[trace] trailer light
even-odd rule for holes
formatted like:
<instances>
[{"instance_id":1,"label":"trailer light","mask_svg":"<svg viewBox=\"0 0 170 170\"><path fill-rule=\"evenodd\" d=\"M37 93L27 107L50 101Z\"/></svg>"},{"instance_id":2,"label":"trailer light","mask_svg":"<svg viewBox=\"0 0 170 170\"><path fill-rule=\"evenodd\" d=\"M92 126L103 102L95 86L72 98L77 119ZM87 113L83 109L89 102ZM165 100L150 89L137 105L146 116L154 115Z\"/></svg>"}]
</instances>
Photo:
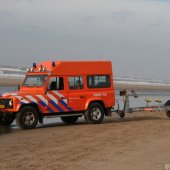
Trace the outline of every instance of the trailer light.
<instances>
[{"instance_id":1,"label":"trailer light","mask_svg":"<svg viewBox=\"0 0 170 170\"><path fill-rule=\"evenodd\" d=\"M53 68L54 67L56 66L56 65L54 61L52 63Z\"/></svg>"}]
</instances>

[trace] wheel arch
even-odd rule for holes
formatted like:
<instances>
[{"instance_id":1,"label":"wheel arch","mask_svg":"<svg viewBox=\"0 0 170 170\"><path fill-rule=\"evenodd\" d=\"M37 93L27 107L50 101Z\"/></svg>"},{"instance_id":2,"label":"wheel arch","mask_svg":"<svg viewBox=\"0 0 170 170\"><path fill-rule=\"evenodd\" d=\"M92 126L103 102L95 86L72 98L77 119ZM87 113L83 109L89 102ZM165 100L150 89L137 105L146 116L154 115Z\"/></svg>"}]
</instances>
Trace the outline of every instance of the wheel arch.
<instances>
[{"instance_id":1,"label":"wheel arch","mask_svg":"<svg viewBox=\"0 0 170 170\"><path fill-rule=\"evenodd\" d=\"M21 109L27 106L31 106L32 108L33 106L34 110L35 108L38 114L38 119L40 123L43 123L43 117L42 113L41 113L39 108L37 104L35 103L30 103L26 104L22 104L20 107L19 111L23 110Z\"/></svg>"},{"instance_id":2,"label":"wheel arch","mask_svg":"<svg viewBox=\"0 0 170 170\"><path fill-rule=\"evenodd\" d=\"M98 103L102 105L105 110L105 105L103 101L100 99L92 99L94 100L89 100L86 104L85 110L87 110L92 103Z\"/></svg>"}]
</instances>

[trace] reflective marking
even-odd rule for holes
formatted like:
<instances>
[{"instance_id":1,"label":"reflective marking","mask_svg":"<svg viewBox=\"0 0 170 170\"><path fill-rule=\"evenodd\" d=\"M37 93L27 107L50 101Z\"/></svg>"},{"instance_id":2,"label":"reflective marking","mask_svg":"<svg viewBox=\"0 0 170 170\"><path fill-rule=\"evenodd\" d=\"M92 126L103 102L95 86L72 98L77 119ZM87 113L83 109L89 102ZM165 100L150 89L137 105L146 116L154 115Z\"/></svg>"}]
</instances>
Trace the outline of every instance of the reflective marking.
<instances>
[{"instance_id":1,"label":"reflective marking","mask_svg":"<svg viewBox=\"0 0 170 170\"><path fill-rule=\"evenodd\" d=\"M54 112L51 108L42 101L40 101L40 104L45 107L47 107L48 111L52 113L53 112Z\"/></svg>"},{"instance_id":2,"label":"reflective marking","mask_svg":"<svg viewBox=\"0 0 170 170\"><path fill-rule=\"evenodd\" d=\"M69 110L72 111L74 110L68 106L67 103L66 104L63 100L59 100L60 103Z\"/></svg>"},{"instance_id":3,"label":"reflective marking","mask_svg":"<svg viewBox=\"0 0 170 170\"><path fill-rule=\"evenodd\" d=\"M29 95L26 95L27 98L36 103L38 103L38 101L36 99Z\"/></svg>"},{"instance_id":4,"label":"reflective marking","mask_svg":"<svg viewBox=\"0 0 170 170\"><path fill-rule=\"evenodd\" d=\"M47 96L57 104L58 104L58 101L55 97L48 93Z\"/></svg>"},{"instance_id":5,"label":"reflective marking","mask_svg":"<svg viewBox=\"0 0 170 170\"><path fill-rule=\"evenodd\" d=\"M57 105L53 100L48 101L58 110L61 112L64 112L64 110Z\"/></svg>"},{"instance_id":6,"label":"reflective marking","mask_svg":"<svg viewBox=\"0 0 170 170\"><path fill-rule=\"evenodd\" d=\"M42 102L43 100L43 104L44 102L47 106L48 102L42 95L37 95L37 98L38 96L41 100Z\"/></svg>"},{"instance_id":7,"label":"reflective marking","mask_svg":"<svg viewBox=\"0 0 170 170\"><path fill-rule=\"evenodd\" d=\"M61 98L61 97L65 97L57 91L53 91L55 94Z\"/></svg>"},{"instance_id":8,"label":"reflective marking","mask_svg":"<svg viewBox=\"0 0 170 170\"><path fill-rule=\"evenodd\" d=\"M30 103L22 97L20 96L14 96L17 98L22 102L25 103Z\"/></svg>"}]
</instances>

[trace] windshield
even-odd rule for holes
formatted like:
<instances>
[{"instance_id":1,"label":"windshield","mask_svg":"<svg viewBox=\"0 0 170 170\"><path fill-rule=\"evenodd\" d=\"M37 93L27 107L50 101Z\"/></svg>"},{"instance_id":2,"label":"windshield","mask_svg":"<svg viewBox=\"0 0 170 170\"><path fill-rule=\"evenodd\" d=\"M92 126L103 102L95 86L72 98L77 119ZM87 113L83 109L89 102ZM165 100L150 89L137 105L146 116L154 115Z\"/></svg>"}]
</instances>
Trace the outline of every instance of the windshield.
<instances>
[{"instance_id":1,"label":"windshield","mask_svg":"<svg viewBox=\"0 0 170 170\"><path fill-rule=\"evenodd\" d=\"M47 75L28 75L28 77L27 75L23 84L23 86L36 87L40 86L44 86L44 85L46 81Z\"/></svg>"}]
</instances>

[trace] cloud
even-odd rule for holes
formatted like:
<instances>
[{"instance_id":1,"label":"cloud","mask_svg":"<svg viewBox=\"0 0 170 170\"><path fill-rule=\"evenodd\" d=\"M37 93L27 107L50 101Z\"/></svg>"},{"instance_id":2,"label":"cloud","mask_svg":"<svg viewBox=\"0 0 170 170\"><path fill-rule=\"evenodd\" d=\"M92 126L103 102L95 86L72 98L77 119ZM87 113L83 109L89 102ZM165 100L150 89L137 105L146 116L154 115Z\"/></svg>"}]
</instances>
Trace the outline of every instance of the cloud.
<instances>
[{"instance_id":1,"label":"cloud","mask_svg":"<svg viewBox=\"0 0 170 170\"><path fill-rule=\"evenodd\" d=\"M123 9L116 11L112 12L111 16L114 18L120 19L121 20L125 20L129 18L130 17L135 16L135 13L132 11L124 9Z\"/></svg>"},{"instance_id":2,"label":"cloud","mask_svg":"<svg viewBox=\"0 0 170 170\"><path fill-rule=\"evenodd\" d=\"M98 18L99 17L92 15L88 15L90 16L86 16L82 19L86 22L93 22L97 20Z\"/></svg>"}]
</instances>

